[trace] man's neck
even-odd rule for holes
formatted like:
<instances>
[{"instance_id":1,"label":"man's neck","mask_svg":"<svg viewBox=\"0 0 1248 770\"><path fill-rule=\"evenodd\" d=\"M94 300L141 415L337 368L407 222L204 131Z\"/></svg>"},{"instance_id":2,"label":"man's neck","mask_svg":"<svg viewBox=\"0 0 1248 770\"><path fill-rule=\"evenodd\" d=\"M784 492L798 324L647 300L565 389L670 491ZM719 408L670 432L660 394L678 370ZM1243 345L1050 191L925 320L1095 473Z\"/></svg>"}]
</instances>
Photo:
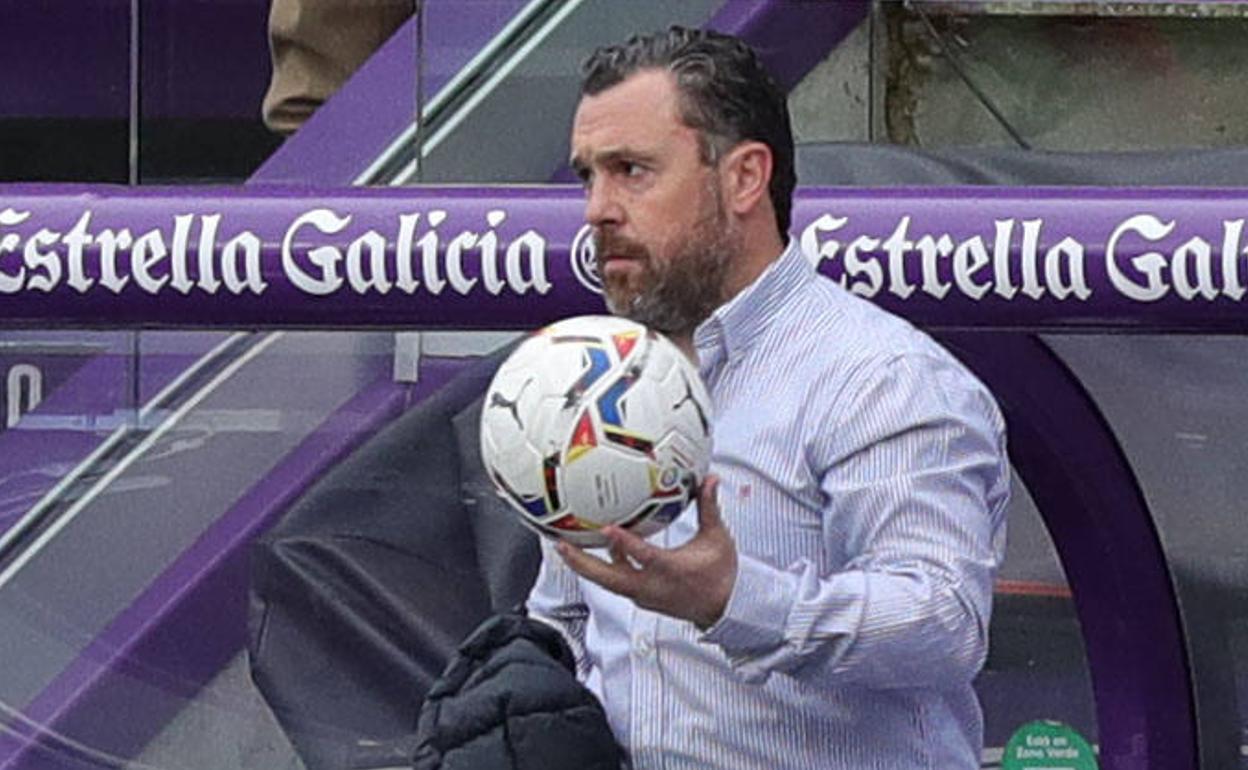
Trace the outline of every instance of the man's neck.
<instances>
[{"instance_id":1,"label":"man's neck","mask_svg":"<svg viewBox=\"0 0 1248 770\"><path fill-rule=\"evenodd\" d=\"M725 295L722 301L726 303L747 287L754 283L761 274L784 253L787 244L780 237L776 229L772 228L745 241L740 258L735 260L725 283Z\"/></svg>"},{"instance_id":2,"label":"man's neck","mask_svg":"<svg viewBox=\"0 0 1248 770\"><path fill-rule=\"evenodd\" d=\"M699 361L695 345L694 345L692 332L687 333L669 335L669 338L686 357L690 361L697 367Z\"/></svg>"},{"instance_id":3,"label":"man's neck","mask_svg":"<svg viewBox=\"0 0 1248 770\"><path fill-rule=\"evenodd\" d=\"M782 256L787 246L775 229L772 228L745 240L740 256L734 260L724 284L725 292L721 305L727 302L753 283L768 267ZM694 329L681 333L668 333L668 337L696 367L699 361L693 339Z\"/></svg>"}]
</instances>

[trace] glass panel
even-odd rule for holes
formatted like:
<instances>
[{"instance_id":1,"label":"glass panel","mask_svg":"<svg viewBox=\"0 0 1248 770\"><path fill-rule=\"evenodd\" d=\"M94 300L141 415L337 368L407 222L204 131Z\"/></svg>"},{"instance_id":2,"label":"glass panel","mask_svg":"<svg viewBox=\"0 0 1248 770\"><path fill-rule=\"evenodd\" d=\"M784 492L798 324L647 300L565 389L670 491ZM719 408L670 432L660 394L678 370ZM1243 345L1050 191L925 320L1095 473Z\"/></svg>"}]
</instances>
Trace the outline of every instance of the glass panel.
<instances>
[{"instance_id":1,"label":"glass panel","mask_svg":"<svg viewBox=\"0 0 1248 770\"><path fill-rule=\"evenodd\" d=\"M270 75L267 27L269 0L215 0L211 2L182 2L175 0L2 0L0 7L7 43L0 52L0 85L5 96L0 107L0 171L5 181L69 181L125 183L130 180L131 111L138 106L138 178L145 183L240 182L277 146L280 139L261 124L261 104ZM132 104L132 11L137 8L139 89Z\"/></svg>"},{"instance_id":2,"label":"glass panel","mask_svg":"<svg viewBox=\"0 0 1248 770\"><path fill-rule=\"evenodd\" d=\"M1097 739L1095 708L1082 634L1071 599L1070 589L1051 540L1031 497L1016 475L1008 517L1007 552L995 591L988 660L976 683L985 718L984 766L999 766L1005 744L1020 726L1038 720L1055 720L1073 727L1093 745Z\"/></svg>"},{"instance_id":3,"label":"glass panel","mask_svg":"<svg viewBox=\"0 0 1248 770\"><path fill-rule=\"evenodd\" d=\"M281 139L261 122L261 107L271 73L268 30L269 0L214 0L210 2L186 2L179 0L140 0L139 42L141 122L139 128L140 180L145 184L242 182L276 147Z\"/></svg>"},{"instance_id":4,"label":"glass panel","mask_svg":"<svg viewBox=\"0 0 1248 770\"><path fill-rule=\"evenodd\" d=\"M371 184L546 182L559 177L566 164L568 135L577 98L579 63L598 45L618 42L641 30L660 29L674 23L701 26L723 6L722 0L684 0L678 4L659 0L635 0L626 4L605 0L569 4L544 0L494 0L461 6L450 2L426 4L424 36L426 56L419 86L428 100L419 137L409 129L366 176ZM466 68L450 78L445 77L459 61L467 61ZM416 144L424 147L417 164Z\"/></svg>"},{"instance_id":5,"label":"glass panel","mask_svg":"<svg viewBox=\"0 0 1248 770\"><path fill-rule=\"evenodd\" d=\"M126 182L127 176L128 135L126 122L129 102L127 44L129 34L127 0L47 0L32 3L21 0L2 0L0 9L6 44L0 47L0 174L4 181L75 181Z\"/></svg>"},{"instance_id":6,"label":"glass panel","mask_svg":"<svg viewBox=\"0 0 1248 770\"><path fill-rule=\"evenodd\" d=\"M30 728L49 732L22 768L69 756L103 768L120 756L155 768L299 768L297 753L250 677L249 659L238 651L246 621L247 572L217 572L206 556L235 558L246 538L280 520L300 491L335 467L336 458L464 365L448 355L508 342L508 335L437 335L423 349L413 382L395 383L396 362L404 357L388 333L313 333L231 334L222 332L68 333L6 333L0 359L6 376L1 412L15 416L0 439L7 462L0 472L0 640L10 672L0 682L5 725L21 734ZM990 657L976 685L985 709L986 763L999 762L1003 745L1019 725L1039 718L1064 721L1095 742L1096 728L1083 648L1066 581L1043 523L1024 486L1015 484L1006 561L999 578ZM135 708L143 720L127 746L106 708L64 695L75 684ZM357 733L328 722L317 727L343 753L360 752ZM170 650L142 630L149 623L179 642ZM70 720L48 717L50 703L71 707ZM195 614L180 618L161 609L161 601ZM205 649L187 648L188 627Z\"/></svg>"},{"instance_id":7,"label":"glass panel","mask_svg":"<svg viewBox=\"0 0 1248 770\"><path fill-rule=\"evenodd\" d=\"M1248 411L1243 395L1248 388L1248 338L1234 337L1150 336L1050 336L1045 339L1080 378L1108 419L1135 472L1157 526L1180 601L1195 681L1203 767L1242 767L1243 732L1248 725L1245 631L1248 618L1248 531L1244 527L1248 489L1248 448L1243 431Z\"/></svg>"},{"instance_id":8,"label":"glass panel","mask_svg":"<svg viewBox=\"0 0 1248 770\"><path fill-rule=\"evenodd\" d=\"M208 332L84 333L7 332L1 337L0 468L0 648L5 651L5 675L0 678L0 724L13 740L0 744L8 768L110 767L135 756L140 766L214 768L299 767L295 755L248 676L246 656L240 653L246 627L247 543L276 520L287 505L371 431L393 416L418 386L395 384L392 333L237 333Z\"/></svg>"}]
</instances>

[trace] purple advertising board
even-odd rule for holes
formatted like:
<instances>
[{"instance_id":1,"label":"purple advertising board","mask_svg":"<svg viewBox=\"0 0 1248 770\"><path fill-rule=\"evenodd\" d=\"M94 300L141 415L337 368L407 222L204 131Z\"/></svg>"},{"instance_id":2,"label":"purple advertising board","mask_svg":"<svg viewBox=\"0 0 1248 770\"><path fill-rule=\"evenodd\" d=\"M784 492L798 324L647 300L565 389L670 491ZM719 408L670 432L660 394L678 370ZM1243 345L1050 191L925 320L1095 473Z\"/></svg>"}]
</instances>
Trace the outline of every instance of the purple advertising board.
<instances>
[{"instance_id":1,"label":"purple advertising board","mask_svg":"<svg viewBox=\"0 0 1248 770\"><path fill-rule=\"evenodd\" d=\"M399 190L207 189L11 186L0 189L0 315L10 327L293 327L459 329L521 329L572 314L602 311L589 228L583 224L581 194L575 187L413 188ZM1248 327L1242 303L1248 282L1248 247L1243 230L1248 191L982 188L870 189L807 188L798 195L793 233L822 273L851 290L923 325L936 328L1056 328L1242 331Z\"/></svg>"}]
</instances>

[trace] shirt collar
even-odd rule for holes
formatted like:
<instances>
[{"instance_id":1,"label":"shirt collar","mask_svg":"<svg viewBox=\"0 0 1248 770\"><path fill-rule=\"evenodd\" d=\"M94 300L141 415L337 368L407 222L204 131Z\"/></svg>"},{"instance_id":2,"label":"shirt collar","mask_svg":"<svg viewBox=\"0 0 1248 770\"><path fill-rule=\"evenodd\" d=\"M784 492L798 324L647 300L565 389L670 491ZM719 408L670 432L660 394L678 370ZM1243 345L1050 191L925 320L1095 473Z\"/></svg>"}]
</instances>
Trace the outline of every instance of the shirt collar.
<instances>
[{"instance_id":1,"label":"shirt collar","mask_svg":"<svg viewBox=\"0 0 1248 770\"><path fill-rule=\"evenodd\" d=\"M814 271L795 239L790 239L785 251L752 283L714 311L694 332L694 342L703 370L712 367L723 357L734 358L745 352L759 337L792 294L814 275Z\"/></svg>"}]
</instances>

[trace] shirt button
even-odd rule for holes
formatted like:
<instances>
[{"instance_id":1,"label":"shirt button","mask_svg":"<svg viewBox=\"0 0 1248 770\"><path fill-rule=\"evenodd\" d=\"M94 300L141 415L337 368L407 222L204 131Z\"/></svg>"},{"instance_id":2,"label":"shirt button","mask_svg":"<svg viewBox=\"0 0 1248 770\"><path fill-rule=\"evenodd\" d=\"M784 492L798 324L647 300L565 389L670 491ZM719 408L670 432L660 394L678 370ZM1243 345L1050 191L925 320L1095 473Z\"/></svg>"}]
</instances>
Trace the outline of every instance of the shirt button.
<instances>
[{"instance_id":1,"label":"shirt button","mask_svg":"<svg viewBox=\"0 0 1248 770\"><path fill-rule=\"evenodd\" d=\"M634 643L634 649L639 656L648 657L653 650L653 646L650 640L644 637L638 637Z\"/></svg>"}]
</instances>

